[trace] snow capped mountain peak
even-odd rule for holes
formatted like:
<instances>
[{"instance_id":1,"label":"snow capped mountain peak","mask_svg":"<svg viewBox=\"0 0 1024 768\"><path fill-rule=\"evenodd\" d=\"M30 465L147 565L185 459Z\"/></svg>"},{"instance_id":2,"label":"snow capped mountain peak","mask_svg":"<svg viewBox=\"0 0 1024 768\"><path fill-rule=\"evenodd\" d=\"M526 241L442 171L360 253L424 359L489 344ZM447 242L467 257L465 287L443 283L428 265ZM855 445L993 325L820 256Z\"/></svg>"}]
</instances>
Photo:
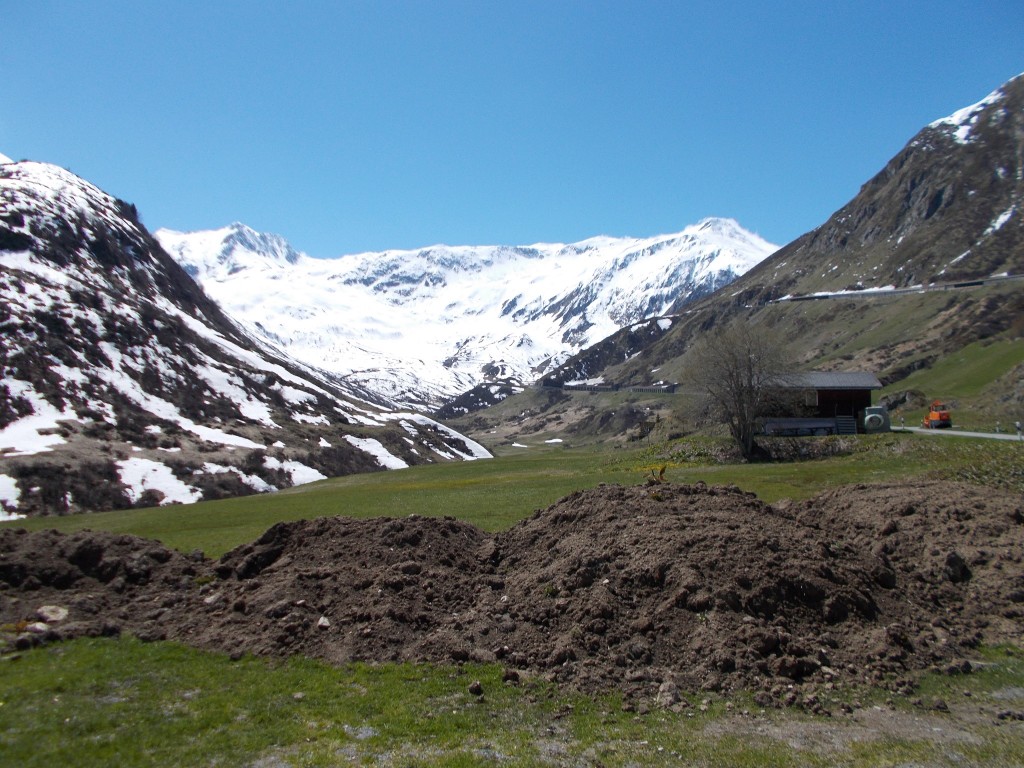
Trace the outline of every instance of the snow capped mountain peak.
<instances>
[{"instance_id":1,"label":"snow capped mountain peak","mask_svg":"<svg viewBox=\"0 0 1024 768\"><path fill-rule=\"evenodd\" d=\"M699 230L707 230L718 231L727 230L734 231L742 229L735 219L726 217L706 217L693 226L693 227Z\"/></svg>"},{"instance_id":2,"label":"snow capped mountain peak","mask_svg":"<svg viewBox=\"0 0 1024 768\"><path fill-rule=\"evenodd\" d=\"M240 224L221 230L183 234L161 230L156 233L163 245L233 317L292 356L356 382L399 407L435 407L480 384L499 380L532 381L582 348L632 323L663 314L682 299L700 297L735 279L777 249L731 219L708 218L678 233L647 238L596 237L570 244L459 246L436 245L420 249L359 253L331 259L288 258L293 251L279 237L259 235Z\"/></svg>"},{"instance_id":3,"label":"snow capped mountain peak","mask_svg":"<svg viewBox=\"0 0 1024 768\"><path fill-rule=\"evenodd\" d=\"M260 233L238 221L226 227L215 230L184 233L166 229L158 230L155 235L164 247L190 275L201 281L208 278L218 279L246 270L263 270L274 269L280 266L296 264L306 256L294 250L285 239L275 234Z\"/></svg>"},{"instance_id":4,"label":"snow capped mountain peak","mask_svg":"<svg viewBox=\"0 0 1024 768\"><path fill-rule=\"evenodd\" d=\"M975 127L980 116L985 109L1004 100L1009 89L1014 83L1024 77L1024 72L1007 82L978 102L960 109L948 116L936 120L929 124L928 128L943 129L952 129L954 139L961 144L970 143L972 139L972 132Z\"/></svg>"},{"instance_id":5,"label":"snow capped mountain peak","mask_svg":"<svg viewBox=\"0 0 1024 768\"><path fill-rule=\"evenodd\" d=\"M6 164L14 162L12 159L2 153L0 153L0 164Z\"/></svg>"},{"instance_id":6,"label":"snow capped mountain peak","mask_svg":"<svg viewBox=\"0 0 1024 768\"><path fill-rule=\"evenodd\" d=\"M274 234L260 233L239 222L235 222L227 228L228 232L224 242L234 250L243 250L249 252L269 255L277 261L294 264L301 258L301 254L294 250L284 238Z\"/></svg>"}]
</instances>

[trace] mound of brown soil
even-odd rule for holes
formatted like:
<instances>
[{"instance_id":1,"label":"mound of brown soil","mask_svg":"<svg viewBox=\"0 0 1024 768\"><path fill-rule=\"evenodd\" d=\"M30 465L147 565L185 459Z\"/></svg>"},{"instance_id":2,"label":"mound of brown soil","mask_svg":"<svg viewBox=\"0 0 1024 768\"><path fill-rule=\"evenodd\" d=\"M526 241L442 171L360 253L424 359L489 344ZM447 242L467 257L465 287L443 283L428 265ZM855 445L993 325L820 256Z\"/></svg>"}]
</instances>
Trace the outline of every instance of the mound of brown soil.
<instances>
[{"instance_id":1,"label":"mound of brown soil","mask_svg":"<svg viewBox=\"0 0 1024 768\"><path fill-rule=\"evenodd\" d=\"M153 541L132 536L86 531L65 535L52 530L33 533L15 529L0 529L0 641L22 648L47 641L83 636L118 635L123 629L144 637L158 637L162 632L153 630L166 618L190 611L198 600L196 581L209 571L210 564L199 555L189 557Z\"/></svg>"},{"instance_id":2,"label":"mound of brown soil","mask_svg":"<svg viewBox=\"0 0 1024 768\"><path fill-rule=\"evenodd\" d=\"M965 669L963 658L980 642L1024 641L1024 504L1019 496L948 483L845 487L804 502L770 506L735 488L662 484L636 487L604 486L572 495L501 534L491 535L452 519L323 519L276 525L258 540L213 562L173 552L156 543L127 536L0 531L0 618L10 642L22 648L49 639L126 631L147 639L169 638L231 653L304 654L335 662L404 660L446 662L501 660L512 674L539 675L586 690L610 690L671 700L671 690L758 688L765 700L793 701L792 686L865 682L900 687L905 672L930 667ZM55 620L47 605L67 608L68 617Z\"/></svg>"},{"instance_id":3,"label":"mound of brown soil","mask_svg":"<svg viewBox=\"0 0 1024 768\"><path fill-rule=\"evenodd\" d=\"M451 519L411 517L403 519L372 519L328 518L275 525L253 544L228 552L215 567L220 578L203 598L206 610L174 628L174 635L207 647L264 654L299 653L335 661L468 660L471 647L462 645L455 633L459 616L477 602L478 591L491 588L481 566L480 550L489 540L489 535L470 525Z\"/></svg>"}]
</instances>

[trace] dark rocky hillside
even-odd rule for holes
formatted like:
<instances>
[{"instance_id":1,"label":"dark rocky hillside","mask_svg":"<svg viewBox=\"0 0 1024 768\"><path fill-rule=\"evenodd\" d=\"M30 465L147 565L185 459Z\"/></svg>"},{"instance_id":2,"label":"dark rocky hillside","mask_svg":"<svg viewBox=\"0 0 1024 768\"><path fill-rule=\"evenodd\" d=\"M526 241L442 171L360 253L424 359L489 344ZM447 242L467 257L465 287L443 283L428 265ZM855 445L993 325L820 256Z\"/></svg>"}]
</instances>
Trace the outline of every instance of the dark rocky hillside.
<instances>
[{"instance_id":1,"label":"dark rocky hillside","mask_svg":"<svg viewBox=\"0 0 1024 768\"><path fill-rule=\"evenodd\" d=\"M476 455L480 448L425 417L390 412L367 402L367 396L254 341L237 327L145 230L134 207L104 193L69 172L41 163L0 164L0 370L0 510L5 514L54 514L188 501L272 490L329 476Z\"/></svg>"},{"instance_id":2,"label":"dark rocky hillside","mask_svg":"<svg viewBox=\"0 0 1024 768\"><path fill-rule=\"evenodd\" d=\"M744 303L795 294L891 285L899 287L970 280L1001 273L1024 273L1024 76L1013 79L982 102L924 128L848 203L824 224L787 245L742 278Z\"/></svg>"}]
</instances>

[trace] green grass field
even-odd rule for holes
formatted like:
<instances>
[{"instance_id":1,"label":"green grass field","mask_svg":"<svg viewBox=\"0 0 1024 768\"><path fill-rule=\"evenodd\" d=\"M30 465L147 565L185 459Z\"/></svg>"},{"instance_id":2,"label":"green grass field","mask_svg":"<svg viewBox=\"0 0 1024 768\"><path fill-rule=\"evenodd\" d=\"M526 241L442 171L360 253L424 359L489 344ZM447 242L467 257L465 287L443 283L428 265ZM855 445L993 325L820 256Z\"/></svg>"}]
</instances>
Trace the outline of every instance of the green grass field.
<instances>
[{"instance_id":1,"label":"green grass field","mask_svg":"<svg viewBox=\"0 0 1024 768\"><path fill-rule=\"evenodd\" d=\"M501 529L579 488L604 482L632 483L640 480L639 470L615 453L598 451L572 451L555 448L490 460L413 467L399 471L351 475L293 488L278 493L181 506L98 513L73 517L32 519L16 523L33 529L54 528L67 531L89 528L134 534L158 539L185 552L200 548L209 556L218 556L230 548L254 539L275 522L336 515L368 517L420 515L460 517L489 532Z\"/></svg>"},{"instance_id":2,"label":"green grass field","mask_svg":"<svg viewBox=\"0 0 1024 768\"><path fill-rule=\"evenodd\" d=\"M153 766L206 765L262 767L357 765L431 766L660 765L725 766L1024 765L1024 725L987 716L946 714L863 691L864 713L893 724L893 730L868 729L853 716L831 719L792 712L760 711L745 694L728 698L690 694L684 711L627 712L616 698L589 698L557 691L537 680L514 686L503 684L497 666L438 667L398 665L330 667L307 659L238 661L168 643L145 644L124 637L119 640L81 640L0 658L0 752L4 766ZM849 453L828 459L779 464L732 464L713 461L723 442L705 437L627 450L549 448L488 460L339 478L270 495L176 507L25 521L5 525L72 530L88 527L144 535L186 551L198 548L213 556L255 538L276 521L337 514L361 516L453 515L491 531L506 527L574 490L604 483L639 484L650 470L665 466L670 481L739 485L767 501L806 497L833 485L920 477L955 479L1024 491L1024 447L1016 443L894 433L849 440ZM1024 710L1024 658L1013 648L990 650L983 672L956 678L937 676L922 680L921 695L994 711L1000 707ZM482 700L467 691L473 679L483 683Z\"/></svg>"},{"instance_id":3,"label":"green grass field","mask_svg":"<svg viewBox=\"0 0 1024 768\"><path fill-rule=\"evenodd\" d=\"M990 649L984 670L964 678L928 677L922 682L922 696L953 702L950 715L902 701L890 706L880 696L864 699L865 718L874 723L881 711L890 724L871 733L854 718L813 717L796 711L762 711L746 696L688 695L682 711L633 712L614 697L592 698L562 693L537 680L506 685L497 666L353 665L338 669L302 658L275 661L247 657L238 661L169 643L146 644L128 638L117 640L81 640L36 650L0 664L0 754L9 766L249 766L258 767L365 765L408 766L876 766L1014 766L1024 761L1024 734L1019 726L989 717L964 734L955 718L956 703L969 700L972 707L998 708L1024 682L1024 657L1010 649ZM481 682L482 697L468 691L473 681Z\"/></svg>"},{"instance_id":4,"label":"green grass field","mask_svg":"<svg viewBox=\"0 0 1024 768\"><path fill-rule=\"evenodd\" d=\"M827 487L856 482L875 482L912 476L961 480L1024 490L1024 445L1008 442L891 433L850 439L851 453L831 459L788 463L716 463L709 448L724 443L711 438L691 438L671 444L626 449L593 447L576 449L547 448L481 461L424 466L336 478L276 493L188 505L22 520L1 526L70 531L88 528L152 537L184 552L199 549L213 558L236 546L252 541L276 522L337 515L368 517L420 515L458 517L488 531L501 530L574 491L604 483L637 484L652 470L666 465L666 476L670 481L737 485L770 503L783 498L804 499Z\"/></svg>"}]
</instances>

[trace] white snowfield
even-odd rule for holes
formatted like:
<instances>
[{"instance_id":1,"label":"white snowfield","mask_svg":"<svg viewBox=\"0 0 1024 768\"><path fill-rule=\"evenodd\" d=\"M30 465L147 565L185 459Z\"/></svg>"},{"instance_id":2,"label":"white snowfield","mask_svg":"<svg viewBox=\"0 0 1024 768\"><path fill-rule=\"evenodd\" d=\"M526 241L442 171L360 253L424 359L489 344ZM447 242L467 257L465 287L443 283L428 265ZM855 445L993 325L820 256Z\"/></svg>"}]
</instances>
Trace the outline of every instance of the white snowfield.
<instances>
[{"instance_id":1,"label":"white snowfield","mask_svg":"<svg viewBox=\"0 0 1024 768\"><path fill-rule=\"evenodd\" d=\"M25 456L37 453L51 451L53 446L65 443L65 439L56 433L60 420L77 419L76 413L69 409L59 411L40 395L36 391L30 383L15 379L3 381L11 395L25 399L31 406L34 412L15 421L0 431L0 451L4 451L6 456Z\"/></svg>"},{"instance_id":2,"label":"white snowfield","mask_svg":"<svg viewBox=\"0 0 1024 768\"><path fill-rule=\"evenodd\" d=\"M599 237L572 244L537 244L526 246L436 246L415 250L353 254L332 259L314 259L296 252L280 237L257 233L240 223L215 231L184 233L162 229L154 233L165 249L202 284L209 295L250 331L304 362L356 382L401 408L433 407L487 380L511 378L526 382L626 325L664 313L681 295L710 290L731 281L774 252L777 248L728 219L707 219L676 234L641 239Z\"/></svg>"},{"instance_id":3,"label":"white snowfield","mask_svg":"<svg viewBox=\"0 0 1024 768\"><path fill-rule=\"evenodd\" d=\"M492 454L480 444L459 433L443 424L421 414L406 412L384 413L383 418L388 421L398 420L400 425L410 434L424 441L425 435L413 425L417 424L445 436L442 442L445 452L449 452L463 460L471 460L491 458ZM452 443L464 446L464 450L453 447ZM433 449L438 450L437 445L432 445Z\"/></svg>"},{"instance_id":4,"label":"white snowfield","mask_svg":"<svg viewBox=\"0 0 1024 768\"><path fill-rule=\"evenodd\" d=\"M378 440L371 438L360 438L350 435L346 435L344 439L355 447L374 456L380 466L390 469L398 469L405 468L409 466L407 462L389 452Z\"/></svg>"},{"instance_id":5,"label":"white snowfield","mask_svg":"<svg viewBox=\"0 0 1024 768\"><path fill-rule=\"evenodd\" d=\"M186 484L174 476L169 467L160 462L139 458L130 458L117 462L121 479L127 488L129 496L133 503L137 502L147 490L154 490L164 494L160 506L175 503L184 504L193 503L201 498L201 491Z\"/></svg>"}]
</instances>

